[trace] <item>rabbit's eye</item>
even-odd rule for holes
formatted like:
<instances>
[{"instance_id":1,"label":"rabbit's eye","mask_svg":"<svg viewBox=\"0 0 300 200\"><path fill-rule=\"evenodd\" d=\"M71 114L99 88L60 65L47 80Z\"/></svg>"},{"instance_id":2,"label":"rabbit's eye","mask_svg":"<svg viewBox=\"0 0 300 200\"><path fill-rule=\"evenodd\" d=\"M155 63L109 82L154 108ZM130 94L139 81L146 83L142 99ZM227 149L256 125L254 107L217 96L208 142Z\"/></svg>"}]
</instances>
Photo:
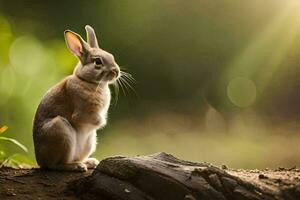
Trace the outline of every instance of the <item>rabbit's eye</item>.
<instances>
[{"instance_id":1,"label":"rabbit's eye","mask_svg":"<svg viewBox=\"0 0 300 200\"><path fill-rule=\"evenodd\" d=\"M100 58L95 58L94 61L95 64L98 65L103 65L102 59Z\"/></svg>"}]
</instances>

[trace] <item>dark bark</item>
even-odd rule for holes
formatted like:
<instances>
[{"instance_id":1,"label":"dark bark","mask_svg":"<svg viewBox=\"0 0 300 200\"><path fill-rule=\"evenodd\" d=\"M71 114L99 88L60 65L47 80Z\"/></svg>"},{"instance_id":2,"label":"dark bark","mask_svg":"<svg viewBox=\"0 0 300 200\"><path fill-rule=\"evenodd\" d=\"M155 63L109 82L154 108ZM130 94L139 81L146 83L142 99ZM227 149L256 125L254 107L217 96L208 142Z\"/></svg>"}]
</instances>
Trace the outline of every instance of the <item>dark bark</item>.
<instances>
[{"instance_id":1,"label":"dark bark","mask_svg":"<svg viewBox=\"0 0 300 200\"><path fill-rule=\"evenodd\" d=\"M268 200L296 200L300 200L300 173L298 169L289 169L267 170L260 171L258 170L230 170L225 167L220 168L207 163L196 163L177 159L171 155L164 153L160 153L148 156L139 156L130 158L126 157L116 157L108 158L102 161L92 175L74 182L70 186L77 196L83 199L127 200L150 200L154 199L161 200L180 200L185 199L193 200L197 199L212 200L259 200L263 199Z\"/></svg>"}]
</instances>

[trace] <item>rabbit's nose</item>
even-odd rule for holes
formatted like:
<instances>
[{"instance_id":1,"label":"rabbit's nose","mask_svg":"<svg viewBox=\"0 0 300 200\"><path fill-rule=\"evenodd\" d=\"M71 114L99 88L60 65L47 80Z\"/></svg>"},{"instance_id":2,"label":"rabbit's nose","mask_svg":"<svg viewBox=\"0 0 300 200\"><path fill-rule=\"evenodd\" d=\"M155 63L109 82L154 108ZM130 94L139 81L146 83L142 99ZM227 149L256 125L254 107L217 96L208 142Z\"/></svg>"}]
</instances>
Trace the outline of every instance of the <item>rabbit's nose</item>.
<instances>
[{"instance_id":1,"label":"rabbit's nose","mask_svg":"<svg viewBox=\"0 0 300 200\"><path fill-rule=\"evenodd\" d=\"M113 68L112 70L111 68L111 72L115 78L116 77L119 75L119 70L117 68Z\"/></svg>"}]
</instances>

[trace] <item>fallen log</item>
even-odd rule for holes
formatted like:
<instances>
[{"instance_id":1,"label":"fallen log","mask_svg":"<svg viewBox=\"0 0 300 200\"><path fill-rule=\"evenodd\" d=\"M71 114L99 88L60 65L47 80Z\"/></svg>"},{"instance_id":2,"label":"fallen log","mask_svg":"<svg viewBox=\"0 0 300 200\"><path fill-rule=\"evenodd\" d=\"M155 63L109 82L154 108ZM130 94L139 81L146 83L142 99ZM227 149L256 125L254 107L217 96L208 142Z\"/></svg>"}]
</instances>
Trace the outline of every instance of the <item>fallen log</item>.
<instances>
[{"instance_id":1,"label":"fallen log","mask_svg":"<svg viewBox=\"0 0 300 200\"><path fill-rule=\"evenodd\" d=\"M280 168L276 170L249 170L235 170L229 169L225 166L220 168L208 163L197 163L178 159L169 154L163 153L146 156L126 157L113 157L102 160L98 166L90 176L77 180L70 184L68 188L73 191L78 198L86 200L94 199L115 200L199 200L300 200L300 170L295 168L287 169Z\"/></svg>"}]
</instances>

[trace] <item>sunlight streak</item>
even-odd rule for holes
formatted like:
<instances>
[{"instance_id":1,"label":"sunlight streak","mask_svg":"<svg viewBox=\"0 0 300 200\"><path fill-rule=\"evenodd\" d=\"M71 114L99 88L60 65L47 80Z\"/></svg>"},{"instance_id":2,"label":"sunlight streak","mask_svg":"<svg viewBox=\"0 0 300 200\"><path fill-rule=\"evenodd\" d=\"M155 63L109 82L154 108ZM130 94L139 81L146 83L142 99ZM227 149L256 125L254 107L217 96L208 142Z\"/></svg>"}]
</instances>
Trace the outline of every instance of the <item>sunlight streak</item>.
<instances>
[{"instance_id":1,"label":"sunlight streak","mask_svg":"<svg viewBox=\"0 0 300 200\"><path fill-rule=\"evenodd\" d=\"M289 5L289 6L283 8L282 12L278 14L262 32L254 38L247 48L233 61L224 77L225 85L237 77L243 77L247 79L253 80L260 94L269 85L273 76L279 67L284 67L282 63L299 32L300 28L299 7L293 7Z\"/></svg>"}]
</instances>

